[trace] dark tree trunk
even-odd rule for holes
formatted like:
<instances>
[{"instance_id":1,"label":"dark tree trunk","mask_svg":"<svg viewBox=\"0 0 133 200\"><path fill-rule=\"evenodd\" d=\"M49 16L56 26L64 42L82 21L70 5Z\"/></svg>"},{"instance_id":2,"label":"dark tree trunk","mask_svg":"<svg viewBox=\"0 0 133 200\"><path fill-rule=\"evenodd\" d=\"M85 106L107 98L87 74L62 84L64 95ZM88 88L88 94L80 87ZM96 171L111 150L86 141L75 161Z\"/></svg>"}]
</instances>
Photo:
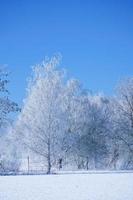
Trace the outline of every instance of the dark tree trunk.
<instances>
[{"instance_id":1,"label":"dark tree trunk","mask_svg":"<svg viewBox=\"0 0 133 200\"><path fill-rule=\"evenodd\" d=\"M48 163L47 174L51 174L51 149L50 144L50 140L49 138L48 145L48 153L47 162L48 162L47 165Z\"/></svg>"},{"instance_id":2,"label":"dark tree trunk","mask_svg":"<svg viewBox=\"0 0 133 200\"><path fill-rule=\"evenodd\" d=\"M86 169L89 170L89 158L87 156L86 161Z\"/></svg>"}]
</instances>

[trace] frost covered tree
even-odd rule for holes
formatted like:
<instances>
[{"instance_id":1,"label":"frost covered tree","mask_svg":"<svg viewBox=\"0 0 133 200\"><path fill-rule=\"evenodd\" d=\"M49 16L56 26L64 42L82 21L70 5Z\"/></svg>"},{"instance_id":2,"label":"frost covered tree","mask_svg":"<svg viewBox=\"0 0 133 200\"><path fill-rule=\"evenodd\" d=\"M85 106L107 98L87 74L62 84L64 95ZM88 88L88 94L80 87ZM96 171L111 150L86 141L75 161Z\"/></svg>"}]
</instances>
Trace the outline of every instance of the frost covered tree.
<instances>
[{"instance_id":1,"label":"frost covered tree","mask_svg":"<svg viewBox=\"0 0 133 200\"><path fill-rule=\"evenodd\" d=\"M99 95L89 95L86 102L84 102L84 112L83 110L84 116L84 121L83 126L81 130L81 134L77 143L77 150L80 160L79 158L79 164L78 168L85 168L87 169L92 168L94 169L100 167L105 167L103 163L105 162L104 158L106 157L108 151L107 146L108 123L109 120L108 99Z\"/></svg>"},{"instance_id":2,"label":"frost covered tree","mask_svg":"<svg viewBox=\"0 0 133 200\"><path fill-rule=\"evenodd\" d=\"M16 125L16 132L24 134L24 142L27 147L32 151L37 154L43 157L47 163L47 173L51 173L51 167L60 159L61 159L68 150L70 146L70 132L76 132L73 127L72 119L74 120L74 112L76 111L77 105L76 99L79 94L79 85L77 81L73 80L66 80L65 74L64 70L56 69L59 61L58 57L53 57L53 58L44 62L40 65L35 66L33 69L33 76L30 80L28 88L28 93L24 103L24 107Z\"/></svg>"},{"instance_id":3,"label":"frost covered tree","mask_svg":"<svg viewBox=\"0 0 133 200\"><path fill-rule=\"evenodd\" d=\"M4 67L0 67L0 173L9 171L9 169L12 170L16 169L15 168L15 162L17 166L17 162L16 159L13 155L15 151L13 151L13 148L14 144L10 141L10 143L6 133L8 131L6 130L10 123L11 122L10 113L16 112L20 110L18 107L18 105L9 98L8 83L9 82L8 77L9 73L7 71ZM10 152L9 150L10 148Z\"/></svg>"},{"instance_id":4,"label":"frost covered tree","mask_svg":"<svg viewBox=\"0 0 133 200\"><path fill-rule=\"evenodd\" d=\"M19 111L18 105L9 98L8 84L9 82L8 77L9 73L7 71L4 67L0 67L0 127L2 127L2 126L7 124L9 121L9 117L8 117L10 113Z\"/></svg>"},{"instance_id":5,"label":"frost covered tree","mask_svg":"<svg viewBox=\"0 0 133 200\"><path fill-rule=\"evenodd\" d=\"M132 155L133 151L133 78L127 78L120 83L117 89L117 97L115 101L115 108L114 112L115 114L113 119L114 121L114 130L115 138L114 136L115 141L117 144L117 149L119 145L119 154L121 154L124 159L124 161L123 168L127 168L133 165L133 159Z\"/></svg>"}]
</instances>

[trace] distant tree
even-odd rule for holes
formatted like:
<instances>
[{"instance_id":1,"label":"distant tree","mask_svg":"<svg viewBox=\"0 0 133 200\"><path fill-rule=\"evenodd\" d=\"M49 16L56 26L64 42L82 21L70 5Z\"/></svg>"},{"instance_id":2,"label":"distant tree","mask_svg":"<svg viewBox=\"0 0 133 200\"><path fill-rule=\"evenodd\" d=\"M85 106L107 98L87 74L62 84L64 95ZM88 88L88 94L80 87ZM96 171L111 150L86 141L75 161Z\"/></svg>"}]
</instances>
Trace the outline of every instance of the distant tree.
<instances>
[{"instance_id":1,"label":"distant tree","mask_svg":"<svg viewBox=\"0 0 133 200\"><path fill-rule=\"evenodd\" d=\"M124 157L125 157L125 161L124 168L127 168L133 164L133 127L133 78L127 78L121 82L117 88L117 97L115 101L115 105L114 118L113 117L114 123L114 137L115 141L117 144L117 149L119 145L119 147L123 158Z\"/></svg>"},{"instance_id":2,"label":"distant tree","mask_svg":"<svg viewBox=\"0 0 133 200\"><path fill-rule=\"evenodd\" d=\"M80 157L80 162L83 163L79 166L89 169L89 167L93 168L98 168L98 162L99 164L100 162L99 167L105 167L102 162L106 156L108 152L107 143L108 127L109 117L108 104L108 100L99 95L95 96L90 95L89 94L88 99L84 105L84 116L86 116L84 121L82 130L81 134L77 143L77 151Z\"/></svg>"}]
</instances>

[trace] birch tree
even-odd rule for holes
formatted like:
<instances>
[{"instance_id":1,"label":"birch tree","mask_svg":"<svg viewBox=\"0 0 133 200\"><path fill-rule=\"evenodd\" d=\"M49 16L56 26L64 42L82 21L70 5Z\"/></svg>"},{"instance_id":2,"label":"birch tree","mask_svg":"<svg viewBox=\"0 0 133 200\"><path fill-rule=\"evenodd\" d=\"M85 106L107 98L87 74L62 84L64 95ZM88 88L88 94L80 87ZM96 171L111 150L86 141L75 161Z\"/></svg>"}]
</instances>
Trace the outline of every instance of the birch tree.
<instances>
[{"instance_id":1,"label":"birch tree","mask_svg":"<svg viewBox=\"0 0 133 200\"><path fill-rule=\"evenodd\" d=\"M29 82L27 98L25 99L24 106L20 115L18 121L16 125L16 131L20 134L24 135L24 142L29 149L37 154L41 156L46 160L47 164L47 173L51 173L51 168L57 160L62 158L63 154L69 149L70 143L69 132L75 132L72 127L73 125L71 121L73 113L76 108L74 103L76 98L79 94L78 85L77 81L73 80L67 80L65 74L64 70L59 70L57 67L59 61L57 57L53 57L53 58L44 62L40 65L35 66L33 69L33 76Z\"/></svg>"}]
</instances>

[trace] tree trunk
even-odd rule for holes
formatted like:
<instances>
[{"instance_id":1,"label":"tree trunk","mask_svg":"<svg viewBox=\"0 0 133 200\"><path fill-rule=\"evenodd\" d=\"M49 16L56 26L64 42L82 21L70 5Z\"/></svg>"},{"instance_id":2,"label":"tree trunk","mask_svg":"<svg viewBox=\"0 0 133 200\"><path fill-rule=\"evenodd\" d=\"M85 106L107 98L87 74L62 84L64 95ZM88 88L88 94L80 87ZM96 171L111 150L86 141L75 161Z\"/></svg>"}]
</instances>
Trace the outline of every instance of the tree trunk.
<instances>
[{"instance_id":1,"label":"tree trunk","mask_svg":"<svg viewBox=\"0 0 133 200\"><path fill-rule=\"evenodd\" d=\"M49 138L48 145L48 153L47 162L48 162L47 165L48 163L47 174L51 174L51 151L50 144L50 140Z\"/></svg>"},{"instance_id":2,"label":"tree trunk","mask_svg":"<svg viewBox=\"0 0 133 200\"><path fill-rule=\"evenodd\" d=\"M51 174L51 163L49 159L48 160L48 165L47 174Z\"/></svg>"},{"instance_id":3,"label":"tree trunk","mask_svg":"<svg viewBox=\"0 0 133 200\"><path fill-rule=\"evenodd\" d=\"M86 169L89 170L89 158L87 156L86 161Z\"/></svg>"},{"instance_id":4,"label":"tree trunk","mask_svg":"<svg viewBox=\"0 0 133 200\"><path fill-rule=\"evenodd\" d=\"M61 157L59 160L59 170L63 169L62 168L62 163L63 159Z\"/></svg>"}]
</instances>

